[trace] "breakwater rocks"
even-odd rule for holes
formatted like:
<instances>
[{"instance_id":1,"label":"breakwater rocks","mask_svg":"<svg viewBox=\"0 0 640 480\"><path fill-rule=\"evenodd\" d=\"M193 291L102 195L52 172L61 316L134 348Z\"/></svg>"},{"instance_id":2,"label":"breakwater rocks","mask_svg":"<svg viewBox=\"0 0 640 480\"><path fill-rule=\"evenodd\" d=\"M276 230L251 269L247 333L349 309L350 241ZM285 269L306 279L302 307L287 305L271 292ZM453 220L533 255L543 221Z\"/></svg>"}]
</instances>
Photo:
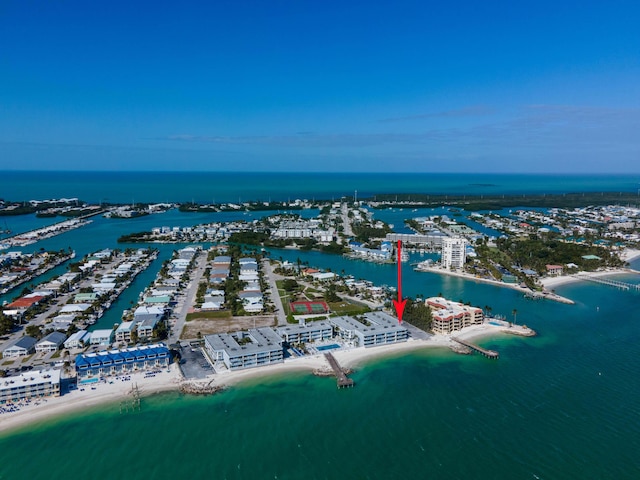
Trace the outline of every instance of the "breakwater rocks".
<instances>
[{"instance_id":1,"label":"breakwater rocks","mask_svg":"<svg viewBox=\"0 0 640 480\"><path fill-rule=\"evenodd\" d=\"M501 330L504 332L513 335L521 336L526 337L533 337L537 335L537 332L534 330L525 326L517 328L512 328Z\"/></svg>"},{"instance_id":2,"label":"breakwater rocks","mask_svg":"<svg viewBox=\"0 0 640 480\"><path fill-rule=\"evenodd\" d=\"M472 353L472 349L459 343L453 342L448 347L454 352L458 354L469 355Z\"/></svg>"},{"instance_id":3,"label":"breakwater rocks","mask_svg":"<svg viewBox=\"0 0 640 480\"><path fill-rule=\"evenodd\" d=\"M184 394L195 395L211 395L220 392L224 390L224 386L211 385L211 382L205 383L188 382L184 382L180 384L179 391Z\"/></svg>"},{"instance_id":4,"label":"breakwater rocks","mask_svg":"<svg viewBox=\"0 0 640 480\"><path fill-rule=\"evenodd\" d=\"M328 367L322 367L324 368L319 368L312 371L313 375L320 377L328 377L335 376L335 373L332 368ZM342 370L345 375L349 375L353 373L353 369L347 368L342 368Z\"/></svg>"}]
</instances>

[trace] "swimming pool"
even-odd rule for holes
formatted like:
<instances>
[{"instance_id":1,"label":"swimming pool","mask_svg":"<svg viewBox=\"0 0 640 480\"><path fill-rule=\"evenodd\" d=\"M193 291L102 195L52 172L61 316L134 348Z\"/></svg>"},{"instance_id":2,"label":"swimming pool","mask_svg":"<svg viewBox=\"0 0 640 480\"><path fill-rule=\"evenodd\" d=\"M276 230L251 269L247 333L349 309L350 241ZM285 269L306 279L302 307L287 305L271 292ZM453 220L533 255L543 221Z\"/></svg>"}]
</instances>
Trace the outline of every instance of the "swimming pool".
<instances>
[{"instance_id":1,"label":"swimming pool","mask_svg":"<svg viewBox=\"0 0 640 480\"><path fill-rule=\"evenodd\" d=\"M339 348L342 346L338 344L331 344L329 345L325 345L316 347L316 348L318 351L322 351L334 349Z\"/></svg>"}]
</instances>

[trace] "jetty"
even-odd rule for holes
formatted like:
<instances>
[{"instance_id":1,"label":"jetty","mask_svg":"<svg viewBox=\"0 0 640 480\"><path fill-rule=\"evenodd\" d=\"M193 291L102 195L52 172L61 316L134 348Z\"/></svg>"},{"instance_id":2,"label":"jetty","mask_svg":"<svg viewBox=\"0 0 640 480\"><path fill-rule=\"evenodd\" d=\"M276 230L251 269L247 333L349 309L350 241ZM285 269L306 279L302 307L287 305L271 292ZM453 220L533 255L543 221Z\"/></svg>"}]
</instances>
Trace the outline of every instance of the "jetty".
<instances>
[{"instance_id":1,"label":"jetty","mask_svg":"<svg viewBox=\"0 0 640 480\"><path fill-rule=\"evenodd\" d=\"M454 337L451 338L455 342L481 354L486 357L492 359L499 359L499 354L497 351L485 349L481 347L466 341Z\"/></svg>"},{"instance_id":2,"label":"jetty","mask_svg":"<svg viewBox=\"0 0 640 480\"><path fill-rule=\"evenodd\" d=\"M140 410L141 394L139 389L137 383L132 386L130 393L129 391L130 398L127 399L120 402L120 413L138 410Z\"/></svg>"},{"instance_id":3,"label":"jetty","mask_svg":"<svg viewBox=\"0 0 640 480\"><path fill-rule=\"evenodd\" d=\"M587 274L575 274L574 278L591 282L610 286L626 291L631 291L640 292L640 284L635 284L614 280L609 279L602 277L598 277Z\"/></svg>"},{"instance_id":4,"label":"jetty","mask_svg":"<svg viewBox=\"0 0 640 480\"><path fill-rule=\"evenodd\" d=\"M331 353L325 353L324 355L333 370L335 375L337 379L337 387L340 388L350 387L354 386L355 382L346 375L336 359Z\"/></svg>"}]
</instances>

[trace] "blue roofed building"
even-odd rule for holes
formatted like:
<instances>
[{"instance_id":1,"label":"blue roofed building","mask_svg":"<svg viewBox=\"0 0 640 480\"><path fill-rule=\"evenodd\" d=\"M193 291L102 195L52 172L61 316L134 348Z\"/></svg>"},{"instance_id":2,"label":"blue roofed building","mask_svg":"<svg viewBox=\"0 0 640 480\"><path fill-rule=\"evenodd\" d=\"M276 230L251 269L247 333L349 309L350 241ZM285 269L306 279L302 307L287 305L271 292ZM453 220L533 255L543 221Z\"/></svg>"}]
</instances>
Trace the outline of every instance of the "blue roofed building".
<instances>
[{"instance_id":1,"label":"blue roofed building","mask_svg":"<svg viewBox=\"0 0 640 480\"><path fill-rule=\"evenodd\" d=\"M163 343L117 350L113 350L77 355L75 363L75 369L79 381L106 376L129 374L136 371L154 370L167 367L171 362L171 354L169 348Z\"/></svg>"}]
</instances>

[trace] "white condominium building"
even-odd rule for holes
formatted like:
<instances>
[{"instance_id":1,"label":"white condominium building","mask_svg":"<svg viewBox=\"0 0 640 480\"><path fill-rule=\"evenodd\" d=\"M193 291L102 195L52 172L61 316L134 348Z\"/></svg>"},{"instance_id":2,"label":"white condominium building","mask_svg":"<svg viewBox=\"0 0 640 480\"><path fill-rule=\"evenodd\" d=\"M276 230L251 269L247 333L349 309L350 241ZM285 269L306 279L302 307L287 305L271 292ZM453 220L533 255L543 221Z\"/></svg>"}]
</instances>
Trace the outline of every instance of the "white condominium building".
<instances>
[{"instance_id":1,"label":"white condominium building","mask_svg":"<svg viewBox=\"0 0 640 480\"><path fill-rule=\"evenodd\" d=\"M463 268L466 260L466 240L461 237L447 237L443 239L442 248L442 254L441 263L444 268L452 270L458 270Z\"/></svg>"}]
</instances>

